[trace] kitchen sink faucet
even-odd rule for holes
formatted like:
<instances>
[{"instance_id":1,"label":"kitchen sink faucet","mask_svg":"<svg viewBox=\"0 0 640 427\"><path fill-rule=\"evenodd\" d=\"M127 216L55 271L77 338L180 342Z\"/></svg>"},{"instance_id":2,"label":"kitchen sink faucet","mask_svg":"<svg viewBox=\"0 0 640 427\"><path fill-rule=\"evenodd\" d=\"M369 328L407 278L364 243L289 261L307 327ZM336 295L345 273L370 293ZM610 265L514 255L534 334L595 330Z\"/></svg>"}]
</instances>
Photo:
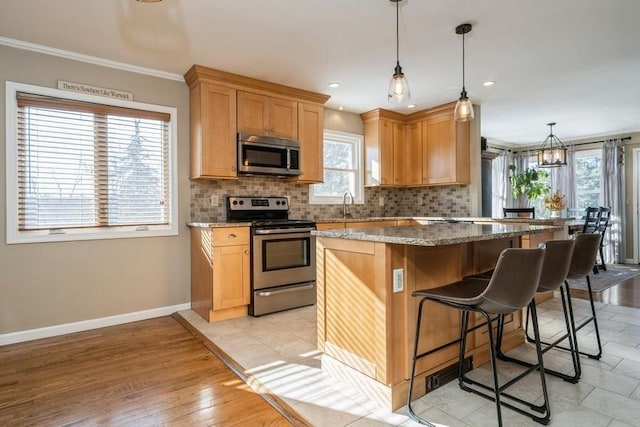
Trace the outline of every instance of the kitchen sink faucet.
<instances>
[{"instance_id":1,"label":"kitchen sink faucet","mask_svg":"<svg viewBox=\"0 0 640 427\"><path fill-rule=\"evenodd\" d=\"M346 204L347 196L351 197L350 198L350 204L353 205L354 203L354 198L351 192L350 191L346 191L343 196L343 218L345 218L350 215L349 208L348 210L348 205Z\"/></svg>"}]
</instances>

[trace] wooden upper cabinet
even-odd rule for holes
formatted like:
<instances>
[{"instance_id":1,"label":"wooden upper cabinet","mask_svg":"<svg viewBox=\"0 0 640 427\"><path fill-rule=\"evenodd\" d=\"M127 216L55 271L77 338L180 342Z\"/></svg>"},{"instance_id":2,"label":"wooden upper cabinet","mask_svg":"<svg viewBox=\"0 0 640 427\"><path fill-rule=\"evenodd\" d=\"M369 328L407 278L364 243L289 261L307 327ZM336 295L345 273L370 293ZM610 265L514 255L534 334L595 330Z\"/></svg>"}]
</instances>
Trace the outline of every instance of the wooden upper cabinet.
<instances>
[{"instance_id":1,"label":"wooden upper cabinet","mask_svg":"<svg viewBox=\"0 0 640 427\"><path fill-rule=\"evenodd\" d=\"M456 123L453 118L454 103L451 103L427 110L405 115L382 109L374 110L361 114L364 127L365 149L365 186L414 186L470 183L470 122Z\"/></svg>"},{"instance_id":2,"label":"wooden upper cabinet","mask_svg":"<svg viewBox=\"0 0 640 427\"><path fill-rule=\"evenodd\" d=\"M423 171L422 134L422 122L412 122L407 125L407 130L405 152L404 161L405 159L405 184L408 186L417 186L423 184L422 169Z\"/></svg>"},{"instance_id":3,"label":"wooden upper cabinet","mask_svg":"<svg viewBox=\"0 0 640 427\"><path fill-rule=\"evenodd\" d=\"M206 82L202 82L192 87L190 91L190 160L191 164L190 170L191 178L209 177L230 178L236 178L236 90Z\"/></svg>"},{"instance_id":4,"label":"wooden upper cabinet","mask_svg":"<svg viewBox=\"0 0 640 427\"><path fill-rule=\"evenodd\" d=\"M298 131L301 153L300 157L301 161L301 174L298 178L298 182L309 183L318 183L323 182L323 107L315 104L310 104L298 103Z\"/></svg>"},{"instance_id":5,"label":"wooden upper cabinet","mask_svg":"<svg viewBox=\"0 0 640 427\"><path fill-rule=\"evenodd\" d=\"M395 186L404 185L404 144L405 126L403 120L404 116L387 110L377 109L361 115L364 125L365 165L365 186Z\"/></svg>"},{"instance_id":6,"label":"wooden upper cabinet","mask_svg":"<svg viewBox=\"0 0 640 427\"><path fill-rule=\"evenodd\" d=\"M392 137L393 145L393 181L394 185L402 185L406 184L406 173L405 160L406 144L405 133L406 125L403 123L394 121L392 124L393 133Z\"/></svg>"},{"instance_id":7,"label":"wooden upper cabinet","mask_svg":"<svg viewBox=\"0 0 640 427\"><path fill-rule=\"evenodd\" d=\"M238 131L248 133L259 135L266 135L294 139L298 139L298 109L297 102L238 90Z\"/></svg>"},{"instance_id":8,"label":"wooden upper cabinet","mask_svg":"<svg viewBox=\"0 0 640 427\"><path fill-rule=\"evenodd\" d=\"M194 64L183 76L190 89L190 123L191 179L202 178L237 178L237 132L243 132L292 139L300 139L303 146L300 160L303 170L302 182L322 182L322 106L330 97L326 95L259 80ZM299 123L299 103L304 104L302 123ZM309 153L310 158L305 157L305 152Z\"/></svg>"},{"instance_id":9,"label":"wooden upper cabinet","mask_svg":"<svg viewBox=\"0 0 640 427\"><path fill-rule=\"evenodd\" d=\"M470 129L469 122L456 123L453 118L453 108L446 108L430 114L422 123L423 151L423 184L431 185L448 184L470 184L470 149L469 145Z\"/></svg>"}]
</instances>

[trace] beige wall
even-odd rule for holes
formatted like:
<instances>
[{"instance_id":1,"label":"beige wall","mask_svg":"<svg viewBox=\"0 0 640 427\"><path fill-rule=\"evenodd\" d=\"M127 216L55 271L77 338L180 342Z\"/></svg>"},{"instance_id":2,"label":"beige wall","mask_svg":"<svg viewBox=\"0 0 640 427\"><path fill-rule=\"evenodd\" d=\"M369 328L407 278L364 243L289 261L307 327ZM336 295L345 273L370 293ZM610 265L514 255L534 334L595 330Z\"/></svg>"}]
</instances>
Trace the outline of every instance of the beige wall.
<instances>
[{"instance_id":1,"label":"beige wall","mask_svg":"<svg viewBox=\"0 0 640 427\"><path fill-rule=\"evenodd\" d=\"M6 245L6 180L4 172L0 174L0 322L0 334L50 326L175 305L189 302L189 236L185 223L189 218L190 195L188 175L188 91L184 82L168 80L12 48L0 45L0 124L0 170L5 170L5 80L56 88L59 79L132 92L136 101L172 106L178 109L179 236L151 238L125 239L10 245Z\"/></svg>"}]
</instances>

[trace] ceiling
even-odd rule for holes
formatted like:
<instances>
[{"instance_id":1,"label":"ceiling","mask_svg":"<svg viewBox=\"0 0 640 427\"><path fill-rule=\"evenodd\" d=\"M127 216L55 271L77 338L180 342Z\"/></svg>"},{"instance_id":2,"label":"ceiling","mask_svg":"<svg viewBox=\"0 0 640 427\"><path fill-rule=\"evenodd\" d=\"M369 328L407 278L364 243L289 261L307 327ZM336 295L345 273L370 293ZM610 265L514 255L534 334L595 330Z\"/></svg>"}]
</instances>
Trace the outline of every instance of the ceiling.
<instances>
[{"instance_id":1,"label":"ceiling","mask_svg":"<svg viewBox=\"0 0 640 427\"><path fill-rule=\"evenodd\" d=\"M469 21L474 28L466 37L466 87L472 102L482 105L481 134L491 140L509 144L538 144L548 135L547 122L558 122L553 132L564 141L575 139L627 133L640 130L640 20L640 0L402 0L400 4L400 61L411 88L411 101L419 110L452 101L458 98L462 83L462 37L455 34L455 26ZM164 0L160 3L140 3L133 0L1 0L0 5L0 37L28 42L170 73L177 79L195 64L331 95L326 107L359 113L380 107L408 114L407 106L387 102L387 89L396 61L396 4L388 0ZM328 82L340 82L340 88L328 88ZM482 86L488 80L497 82L491 87Z\"/></svg>"}]
</instances>

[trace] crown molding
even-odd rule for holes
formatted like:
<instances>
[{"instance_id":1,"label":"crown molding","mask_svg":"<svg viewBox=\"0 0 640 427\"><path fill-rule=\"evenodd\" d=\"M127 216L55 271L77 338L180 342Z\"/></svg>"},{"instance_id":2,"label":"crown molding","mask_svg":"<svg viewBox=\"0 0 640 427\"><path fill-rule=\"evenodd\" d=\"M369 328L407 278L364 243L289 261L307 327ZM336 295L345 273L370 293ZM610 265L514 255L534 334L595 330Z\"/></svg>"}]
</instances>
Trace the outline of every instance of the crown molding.
<instances>
[{"instance_id":1,"label":"crown molding","mask_svg":"<svg viewBox=\"0 0 640 427\"><path fill-rule=\"evenodd\" d=\"M169 80L184 81L183 75L167 72L120 62L114 61L61 49L54 48L33 43L18 40L0 36L0 45L3 45L20 49L41 53L64 58L125 71L152 76Z\"/></svg>"}]
</instances>

